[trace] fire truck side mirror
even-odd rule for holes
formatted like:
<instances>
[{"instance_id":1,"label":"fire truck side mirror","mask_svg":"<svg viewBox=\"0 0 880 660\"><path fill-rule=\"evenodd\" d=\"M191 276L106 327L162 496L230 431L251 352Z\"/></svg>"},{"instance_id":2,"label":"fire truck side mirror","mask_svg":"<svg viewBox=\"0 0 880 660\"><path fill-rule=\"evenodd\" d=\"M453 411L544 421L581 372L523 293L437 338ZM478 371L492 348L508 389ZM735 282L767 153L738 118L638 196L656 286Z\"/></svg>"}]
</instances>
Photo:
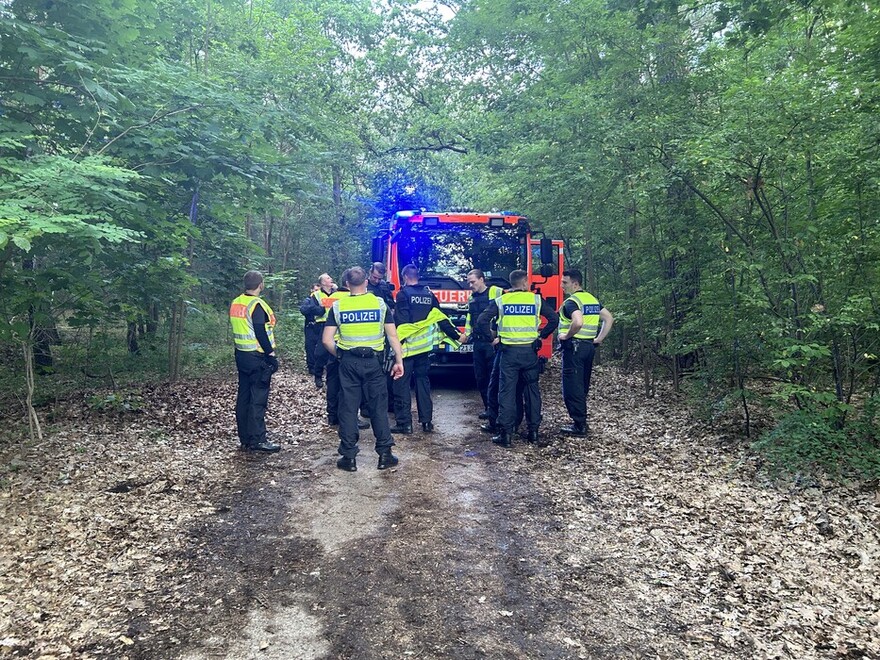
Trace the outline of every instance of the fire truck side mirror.
<instances>
[{"instance_id":1,"label":"fire truck side mirror","mask_svg":"<svg viewBox=\"0 0 880 660\"><path fill-rule=\"evenodd\" d=\"M549 263L541 264L540 271L540 275L545 278L547 278L555 274L555 269L553 264Z\"/></svg>"},{"instance_id":2,"label":"fire truck side mirror","mask_svg":"<svg viewBox=\"0 0 880 660\"><path fill-rule=\"evenodd\" d=\"M384 240L380 237L375 237L372 239L371 250L371 262L384 262Z\"/></svg>"},{"instance_id":3,"label":"fire truck side mirror","mask_svg":"<svg viewBox=\"0 0 880 660\"><path fill-rule=\"evenodd\" d=\"M553 266L554 259L553 258L553 244L551 239L544 238L540 240L540 257L542 265L542 276L543 274L543 266L548 265Z\"/></svg>"}]
</instances>

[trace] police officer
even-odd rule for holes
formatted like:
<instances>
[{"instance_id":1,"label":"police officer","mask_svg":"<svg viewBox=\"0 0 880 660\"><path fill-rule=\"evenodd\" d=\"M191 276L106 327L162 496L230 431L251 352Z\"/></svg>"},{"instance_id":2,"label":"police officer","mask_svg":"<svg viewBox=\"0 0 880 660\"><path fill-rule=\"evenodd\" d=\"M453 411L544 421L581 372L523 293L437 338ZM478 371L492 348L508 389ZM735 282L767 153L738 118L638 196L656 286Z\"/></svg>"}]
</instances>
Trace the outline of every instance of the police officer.
<instances>
[{"instance_id":1,"label":"police officer","mask_svg":"<svg viewBox=\"0 0 880 660\"><path fill-rule=\"evenodd\" d=\"M314 350L315 359L314 368L314 378L315 386L319 389L323 387L323 376L324 370L330 355L323 349L322 338L324 326L329 308L332 302L329 298L337 288L329 274L324 273L319 276L320 289L312 293L313 305L316 309L315 321L317 325L316 342Z\"/></svg>"},{"instance_id":2,"label":"police officer","mask_svg":"<svg viewBox=\"0 0 880 660\"><path fill-rule=\"evenodd\" d=\"M368 292L372 293L385 302L393 313L395 308L394 285L385 280L386 268L382 262L374 262L371 266L368 278L367 288Z\"/></svg>"},{"instance_id":3,"label":"police officer","mask_svg":"<svg viewBox=\"0 0 880 660\"><path fill-rule=\"evenodd\" d=\"M379 456L378 469L386 469L398 465L398 459L392 453L393 442L386 413L387 393L381 359L386 337L397 355L392 370L392 376L399 379L404 373L404 366L401 359L402 351L393 322L389 319L386 303L366 291L366 274L363 268L355 266L348 271L349 296L336 300L330 309L322 337L323 345L329 353L339 358L339 374L341 393L339 408L339 434L340 438L338 468L347 471L357 471L356 458L358 451L358 410L362 393L366 393L372 429L376 440L375 449ZM338 331L338 342L333 338Z\"/></svg>"},{"instance_id":4,"label":"police officer","mask_svg":"<svg viewBox=\"0 0 880 660\"><path fill-rule=\"evenodd\" d=\"M326 407L328 424L336 426L338 422L338 416L339 402L341 398L341 388L339 376L339 362L336 357L326 352L322 345L321 350L326 358ZM350 269L346 269L341 276L339 287L326 299L332 303L339 299L349 296L348 282ZM369 422L358 420L358 429L369 429Z\"/></svg>"},{"instance_id":5,"label":"police officer","mask_svg":"<svg viewBox=\"0 0 880 660\"><path fill-rule=\"evenodd\" d=\"M316 358L315 353L317 348L320 344L323 327L317 324L316 319L319 315L323 313L323 309L315 304L315 300L312 295L321 288L319 284L313 284L310 294L300 304L299 309L304 318L303 334L304 338L304 349L308 373L314 376Z\"/></svg>"},{"instance_id":6,"label":"police officer","mask_svg":"<svg viewBox=\"0 0 880 660\"><path fill-rule=\"evenodd\" d=\"M271 376L278 368L274 330L276 321L272 308L259 296L264 288L263 275L257 271L248 271L244 277L245 293L232 300L229 313L235 348L235 358L238 375L238 390L235 409L237 429L242 450L251 451L276 452L280 450L280 446L267 440L266 435L265 416L268 400Z\"/></svg>"},{"instance_id":7,"label":"police officer","mask_svg":"<svg viewBox=\"0 0 880 660\"><path fill-rule=\"evenodd\" d=\"M499 394L499 411L498 424L501 428L499 435L492 438L492 442L503 447L510 447L516 420L516 392L518 380L523 379L526 396L526 415L528 427L528 443L539 443L538 430L541 419L541 399L538 384L540 365L537 353L542 340L552 335L558 324L558 316L555 310L538 294L527 291L528 275L524 270L511 271L509 278L511 289L498 298L480 316L477 323L478 331L485 333L491 332L491 322L497 318L497 332L501 352ZM547 322L544 328L539 331L540 319L543 315Z\"/></svg>"},{"instance_id":8,"label":"police officer","mask_svg":"<svg viewBox=\"0 0 880 660\"><path fill-rule=\"evenodd\" d=\"M336 357L330 354L321 346L320 350L323 356L324 365L326 369L326 402L327 420L330 425L338 425L338 408L340 396L340 385L338 369L338 361ZM325 298L331 306L335 301L351 295L347 285L348 269L342 273L338 287L335 291ZM325 308L325 324L330 308ZM321 326L322 335L325 326Z\"/></svg>"},{"instance_id":9,"label":"police officer","mask_svg":"<svg viewBox=\"0 0 880 660\"><path fill-rule=\"evenodd\" d=\"M483 404L483 410L479 415L479 419L490 419L488 390L491 373L496 351L491 334L485 335L479 332L475 327L476 322L480 315L503 291L499 286L487 286L483 271L476 268L467 273L467 282L472 291L469 301L464 333L467 337L467 342L473 345L473 366L475 379Z\"/></svg>"},{"instance_id":10,"label":"police officer","mask_svg":"<svg viewBox=\"0 0 880 660\"><path fill-rule=\"evenodd\" d=\"M612 314L591 294L582 289L582 273L578 270L565 270L562 277L562 287L569 296L561 306L558 336L562 350L562 391L565 404L573 423L561 429L563 434L583 438L588 433L587 412L587 403L596 344L600 345L610 331L614 320Z\"/></svg>"},{"instance_id":11,"label":"police officer","mask_svg":"<svg viewBox=\"0 0 880 660\"><path fill-rule=\"evenodd\" d=\"M488 404L486 410L487 422L480 426L481 431L488 433L496 434L501 430L497 423L499 412L499 395L501 352L498 348L498 339L493 341L493 348L495 352L494 359L491 366L491 371L487 388L487 396ZM524 382L521 378L517 383L516 398L516 411L515 428L519 427L524 417L524 405L525 391Z\"/></svg>"},{"instance_id":12,"label":"police officer","mask_svg":"<svg viewBox=\"0 0 880 660\"><path fill-rule=\"evenodd\" d=\"M395 307L394 284L390 283L385 280L386 268L382 262L373 262L370 268L368 279L367 288L368 292L372 293L385 302L393 316ZM389 405L388 412L393 412L393 385L394 381L389 374L386 379L389 398Z\"/></svg>"},{"instance_id":13,"label":"police officer","mask_svg":"<svg viewBox=\"0 0 880 660\"><path fill-rule=\"evenodd\" d=\"M430 354L434 347L435 325L450 338L462 342L465 338L440 310L439 301L427 286L419 284L419 271L415 265L409 264L403 267L401 274L404 284L397 295L394 319L397 326L428 321L433 309L435 316L443 317L435 324L428 324L419 332L410 335L405 341L404 368L407 376L394 382L394 411L396 424L391 433L412 434L411 389L410 381L414 379L419 420L424 432L434 431L432 419L433 413L429 376Z\"/></svg>"}]
</instances>

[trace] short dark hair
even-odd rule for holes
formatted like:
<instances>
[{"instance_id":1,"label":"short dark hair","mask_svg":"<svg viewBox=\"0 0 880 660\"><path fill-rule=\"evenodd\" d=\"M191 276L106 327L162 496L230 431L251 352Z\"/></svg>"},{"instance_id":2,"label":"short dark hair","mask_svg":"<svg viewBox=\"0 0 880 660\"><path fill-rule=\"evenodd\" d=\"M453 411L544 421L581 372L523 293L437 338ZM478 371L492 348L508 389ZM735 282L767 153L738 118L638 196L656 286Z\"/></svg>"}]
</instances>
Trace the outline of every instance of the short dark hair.
<instances>
[{"instance_id":1,"label":"short dark hair","mask_svg":"<svg viewBox=\"0 0 880 660\"><path fill-rule=\"evenodd\" d=\"M474 268L467 273L468 277L469 275L473 275L478 279L485 279L485 276L482 270L478 268Z\"/></svg>"},{"instance_id":2,"label":"short dark hair","mask_svg":"<svg viewBox=\"0 0 880 660\"><path fill-rule=\"evenodd\" d=\"M348 268L343 271L340 278L340 281L343 286L347 286L347 285L349 281L351 268Z\"/></svg>"},{"instance_id":3,"label":"short dark hair","mask_svg":"<svg viewBox=\"0 0 880 660\"><path fill-rule=\"evenodd\" d=\"M244 275L244 290L253 290L259 287L264 279L261 271L251 270Z\"/></svg>"},{"instance_id":4,"label":"short dark hair","mask_svg":"<svg viewBox=\"0 0 880 660\"><path fill-rule=\"evenodd\" d=\"M524 282L528 279L528 273L523 270L513 270L509 275L509 279L511 286L516 287L520 286Z\"/></svg>"},{"instance_id":5,"label":"short dark hair","mask_svg":"<svg viewBox=\"0 0 880 660\"><path fill-rule=\"evenodd\" d=\"M386 266L381 262L373 262L370 269L371 272L376 271L380 276L384 276L386 273Z\"/></svg>"},{"instance_id":6,"label":"short dark hair","mask_svg":"<svg viewBox=\"0 0 880 660\"><path fill-rule=\"evenodd\" d=\"M350 286L358 286L363 285L367 278L365 270L359 266L354 266L346 270L347 276L347 284Z\"/></svg>"},{"instance_id":7,"label":"short dark hair","mask_svg":"<svg viewBox=\"0 0 880 660\"><path fill-rule=\"evenodd\" d=\"M580 270L573 269L563 271L562 275L569 277L570 280L574 282L580 286L583 284L583 276Z\"/></svg>"},{"instance_id":8,"label":"short dark hair","mask_svg":"<svg viewBox=\"0 0 880 660\"><path fill-rule=\"evenodd\" d=\"M406 279L419 279L419 271L417 267L413 264L407 264L402 268L401 272L401 276Z\"/></svg>"}]
</instances>

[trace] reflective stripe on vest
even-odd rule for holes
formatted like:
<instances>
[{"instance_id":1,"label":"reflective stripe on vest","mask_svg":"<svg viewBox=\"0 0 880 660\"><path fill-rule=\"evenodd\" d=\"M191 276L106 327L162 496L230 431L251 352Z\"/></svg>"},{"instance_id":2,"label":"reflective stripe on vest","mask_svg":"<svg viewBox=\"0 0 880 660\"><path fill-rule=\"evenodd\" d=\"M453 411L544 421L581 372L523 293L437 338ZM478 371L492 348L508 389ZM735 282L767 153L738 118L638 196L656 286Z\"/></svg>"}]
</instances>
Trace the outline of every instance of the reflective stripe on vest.
<instances>
[{"instance_id":1,"label":"reflective stripe on vest","mask_svg":"<svg viewBox=\"0 0 880 660\"><path fill-rule=\"evenodd\" d=\"M323 309L323 312L321 316L316 317L315 322L322 323L326 322L328 313L333 303L332 294L328 295L321 289L319 289L311 294Z\"/></svg>"},{"instance_id":2,"label":"reflective stripe on vest","mask_svg":"<svg viewBox=\"0 0 880 660\"><path fill-rule=\"evenodd\" d=\"M448 316L437 308L432 308L426 318L422 321L402 324L397 327L398 337L401 342L403 353L402 357L408 357L418 355L433 350L435 346L439 346L442 342L441 336L457 347L459 342L454 342L439 330L437 324L445 320L449 321Z\"/></svg>"},{"instance_id":3,"label":"reflective stripe on vest","mask_svg":"<svg viewBox=\"0 0 880 660\"><path fill-rule=\"evenodd\" d=\"M350 350L356 348L368 348L382 352L385 342L384 325L387 307L386 303L370 293L357 295L344 297L335 301L332 307L339 334L337 345L342 350Z\"/></svg>"},{"instance_id":4,"label":"reflective stripe on vest","mask_svg":"<svg viewBox=\"0 0 880 660\"><path fill-rule=\"evenodd\" d=\"M570 299L576 302L583 316L583 326L574 336L573 338L591 340L598 336L600 318L599 313L601 307L598 300L591 294L585 291L578 291L570 296L563 304L559 311L560 320L558 331L559 336L566 334L571 326L572 320L566 316L564 311L565 305Z\"/></svg>"},{"instance_id":5,"label":"reflective stripe on vest","mask_svg":"<svg viewBox=\"0 0 880 660\"><path fill-rule=\"evenodd\" d=\"M488 286L488 294L490 301L493 301L503 294L503 289L494 285ZM473 322L471 318L470 310L469 309L466 318L465 330L464 331L467 336L471 336L473 329ZM473 293L468 301L472 300Z\"/></svg>"},{"instance_id":6,"label":"reflective stripe on vest","mask_svg":"<svg viewBox=\"0 0 880 660\"><path fill-rule=\"evenodd\" d=\"M494 301L499 310L498 319L498 335L502 344L512 345L521 344L530 344L539 338L540 312L542 300L540 295L525 291L512 291L504 294Z\"/></svg>"},{"instance_id":7,"label":"reflective stripe on vest","mask_svg":"<svg viewBox=\"0 0 880 660\"><path fill-rule=\"evenodd\" d=\"M259 297L242 294L233 301L230 307L229 313L235 347L237 350L249 352L264 352L257 340L254 328L252 314L256 305L261 304L269 319L265 326L267 335L274 351L276 345L274 335L274 327L276 323L275 315L269 305Z\"/></svg>"}]
</instances>

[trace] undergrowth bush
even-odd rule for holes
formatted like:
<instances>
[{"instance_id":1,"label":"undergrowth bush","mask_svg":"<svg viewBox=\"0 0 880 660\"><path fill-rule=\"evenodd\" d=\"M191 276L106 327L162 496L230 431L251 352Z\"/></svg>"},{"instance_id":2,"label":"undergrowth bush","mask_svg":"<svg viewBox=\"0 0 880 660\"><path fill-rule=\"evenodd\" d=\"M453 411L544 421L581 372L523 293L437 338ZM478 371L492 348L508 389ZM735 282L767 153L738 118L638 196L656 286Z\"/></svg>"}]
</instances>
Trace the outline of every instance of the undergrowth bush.
<instances>
[{"instance_id":1,"label":"undergrowth bush","mask_svg":"<svg viewBox=\"0 0 880 660\"><path fill-rule=\"evenodd\" d=\"M138 337L139 353L130 353L127 346L125 325L118 323L91 328L59 325L61 343L52 346L53 368L37 374L34 402L38 408L72 393L93 390L123 391L127 387L138 383L163 381L168 375L168 340L167 325L162 323L155 333ZM207 376L235 377L235 365L227 313L207 306L189 305L181 356L182 378L195 378ZM9 342L0 344L0 401L8 408L15 402L22 400L24 388L24 369L20 345ZM281 358L287 368L304 369L302 316L295 310L280 313L276 334ZM95 409L124 407L130 402L125 398L103 394L88 403Z\"/></svg>"},{"instance_id":2,"label":"undergrowth bush","mask_svg":"<svg viewBox=\"0 0 880 660\"><path fill-rule=\"evenodd\" d=\"M765 457L774 471L787 473L821 471L837 477L854 476L870 479L880 479L880 427L877 422L880 411L880 396L875 396L868 400L855 417L847 418L839 407L808 407L785 414L774 428L754 443L753 448Z\"/></svg>"}]
</instances>

